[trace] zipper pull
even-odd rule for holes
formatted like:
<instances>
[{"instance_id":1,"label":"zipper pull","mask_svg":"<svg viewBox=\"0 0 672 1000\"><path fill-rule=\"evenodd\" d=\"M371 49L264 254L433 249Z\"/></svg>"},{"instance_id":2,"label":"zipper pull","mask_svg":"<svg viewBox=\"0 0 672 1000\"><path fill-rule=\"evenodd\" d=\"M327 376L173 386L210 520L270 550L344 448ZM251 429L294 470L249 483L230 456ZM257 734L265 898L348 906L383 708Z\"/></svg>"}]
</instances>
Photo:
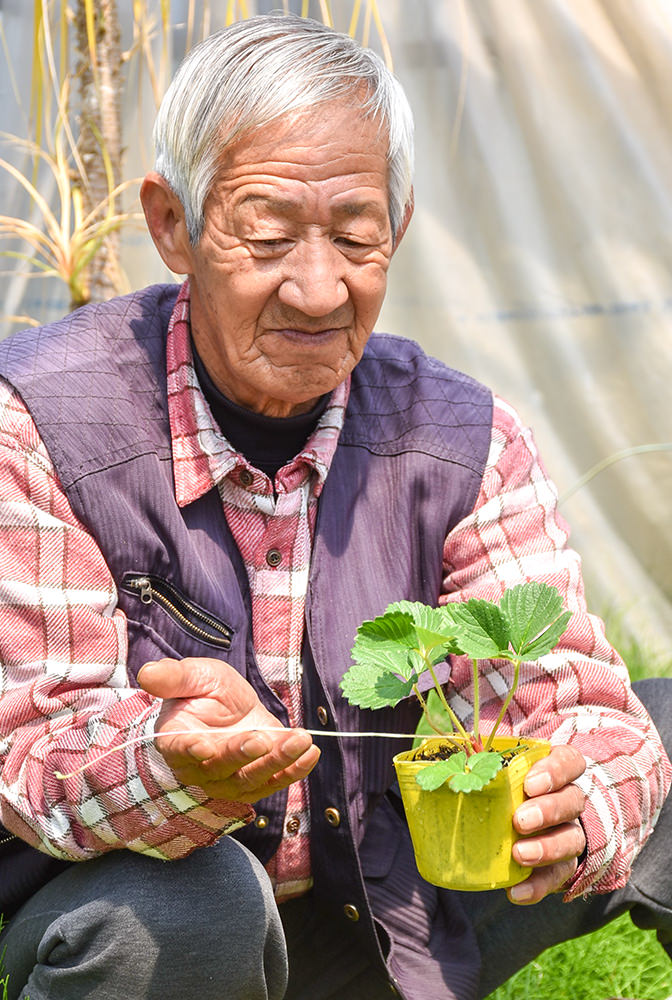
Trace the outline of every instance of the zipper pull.
<instances>
[{"instance_id":1,"label":"zipper pull","mask_svg":"<svg viewBox=\"0 0 672 1000\"><path fill-rule=\"evenodd\" d=\"M148 577L142 577L133 581L132 585L140 591L140 598L143 604L151 604L153 599L151 582Z\"/></svg>"}]
</instances>

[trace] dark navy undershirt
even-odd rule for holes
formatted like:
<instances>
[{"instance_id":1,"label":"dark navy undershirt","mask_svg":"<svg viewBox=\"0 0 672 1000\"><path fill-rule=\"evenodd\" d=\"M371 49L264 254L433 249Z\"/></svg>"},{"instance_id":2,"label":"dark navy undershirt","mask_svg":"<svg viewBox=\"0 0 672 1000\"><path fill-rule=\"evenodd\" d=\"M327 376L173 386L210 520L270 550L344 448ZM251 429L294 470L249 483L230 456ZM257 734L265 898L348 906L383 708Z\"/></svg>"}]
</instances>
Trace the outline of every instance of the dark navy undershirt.
<instances>
[{"instance_id":1,"label":"dark navy undershirt","mask_svg":"<svg viewBox=\"0 0 672 1000\"><path fill-rule=\"evenodd\" d=\"M250 464L262 471L273 481L276 473L302 450L327 405L329 394L323 395L309 412L295 416L283 418L271 417L253 412L234 403L217 388L210 377L192 342L194 365L200 386L221 432L236 450L243 454Z\"/></svg>"}]
</instances>

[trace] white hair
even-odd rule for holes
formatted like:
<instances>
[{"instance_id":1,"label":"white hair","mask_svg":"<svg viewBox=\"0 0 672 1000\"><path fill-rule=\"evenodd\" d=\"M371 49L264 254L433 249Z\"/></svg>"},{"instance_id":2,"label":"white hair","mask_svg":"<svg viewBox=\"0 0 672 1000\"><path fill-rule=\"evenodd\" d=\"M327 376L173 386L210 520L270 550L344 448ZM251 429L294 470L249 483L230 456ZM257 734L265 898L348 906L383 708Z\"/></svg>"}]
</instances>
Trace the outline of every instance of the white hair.
<instances>
[{"instance_id":1,"label":"white hair","mask_svg":"<svg viewBox=\"0 0 672 1000\"><path fill-rule=\"evenodd\" d=\"M401 85L377 55L348 36L313 20L294 15L272 14L245 19L209 36L192 50L182 62L161 103L154 128L155 168L167 181L182 203L192 246L198 244L204 228L204 205L214 180L223 151L234 140L285 115L298 112L335 99L348 99L360 108L364 117L378 120L381 130L387 131L388 189L389 212L393 236L398 232L412 195L413 145L413 118Z\"/></svg>"}]
</instances>

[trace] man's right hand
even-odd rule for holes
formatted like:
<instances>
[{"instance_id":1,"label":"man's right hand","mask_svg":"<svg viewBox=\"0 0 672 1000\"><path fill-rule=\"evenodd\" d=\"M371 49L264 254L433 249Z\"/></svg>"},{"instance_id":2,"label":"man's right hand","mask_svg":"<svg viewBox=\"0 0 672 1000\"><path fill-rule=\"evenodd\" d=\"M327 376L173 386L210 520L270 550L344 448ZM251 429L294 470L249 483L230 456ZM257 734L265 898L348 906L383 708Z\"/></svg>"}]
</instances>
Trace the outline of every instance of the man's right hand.
<instances>
[{"instance_id":1,"label":"man's right hand","mask_svg":"<svg viewBox=\"0 0 672 1000\"><path fill-rule=\"evenodd\" d=\"M299 729L284 729L279 732L254 731L269 727L280 727L281 723L265 709L250 684L230 665L218 659L195 657L182 660L165 659L145 664L139 671L138 682L145 691L164 700L155 729L158 749L182 783L200 786L209 797L247 803L252 803L307 776L318 761L320 752L306 732ZM210 731L234 726L237 730L232 733Z\"/></svg>"}]
</instances>

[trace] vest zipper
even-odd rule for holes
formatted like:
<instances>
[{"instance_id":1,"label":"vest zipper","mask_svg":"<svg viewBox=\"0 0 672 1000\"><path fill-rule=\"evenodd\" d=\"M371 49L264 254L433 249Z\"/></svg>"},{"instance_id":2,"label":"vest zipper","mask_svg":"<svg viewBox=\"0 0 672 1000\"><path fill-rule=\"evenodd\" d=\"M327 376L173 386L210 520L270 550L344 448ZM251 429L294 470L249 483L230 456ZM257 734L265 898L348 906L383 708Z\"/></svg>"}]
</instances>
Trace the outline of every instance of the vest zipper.
<instances>
[{"instance_id":1,"label":"vest zipper","mask_svg":"<svg viewBox=\"0 0 672 1000\"><path fill-rule=\"evenodd\" d=\"M233 631L230 627L205 611L183 595L167 581L153 575L126 574L122 582L122 589L129 589L138 595L143 604L159 603L170 616L190 634L210 644L226 649L230 648Z\"/></svg>"},{"instance_id":2,"label":"vest zipper","mask_svg":"<svg viewBox=\"0 0 672 1000\"><path fill-rule=\"evenodd\" d=\"M14 840L18 839L16 835L9 833L5 836L0 838L0 846L1 846Z\"/></svg>"}]
</instances>

